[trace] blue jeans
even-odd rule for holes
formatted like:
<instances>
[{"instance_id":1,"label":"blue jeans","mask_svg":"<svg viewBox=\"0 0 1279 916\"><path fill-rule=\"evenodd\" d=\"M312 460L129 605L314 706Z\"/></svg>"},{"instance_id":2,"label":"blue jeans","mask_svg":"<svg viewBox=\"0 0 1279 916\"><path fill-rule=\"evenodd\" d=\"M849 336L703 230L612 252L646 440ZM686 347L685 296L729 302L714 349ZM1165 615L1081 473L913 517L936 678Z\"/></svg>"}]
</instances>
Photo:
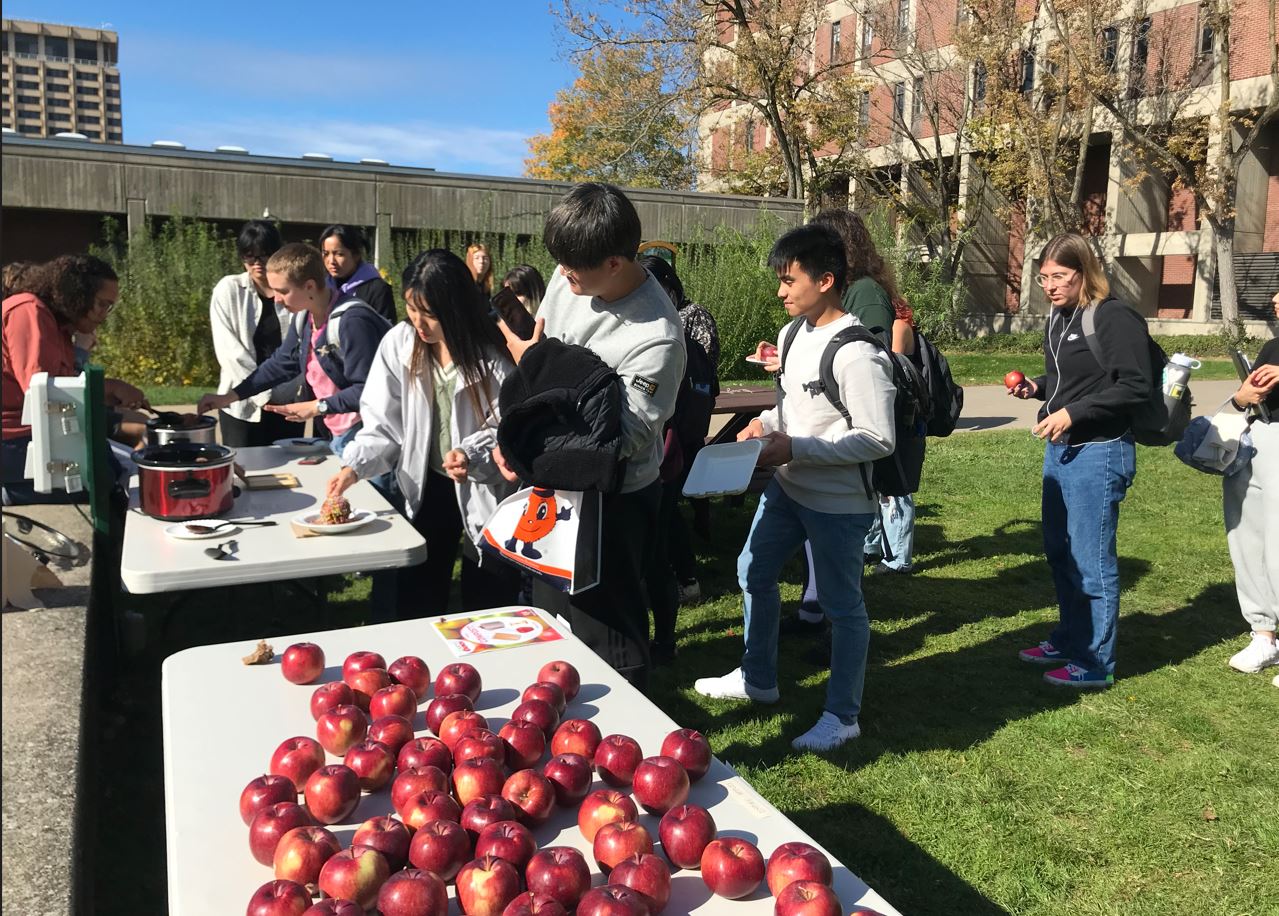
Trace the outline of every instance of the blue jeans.
<instances>
[{"instance_id":1,"label":"blue jeans","mask_svg":"<svg viewBox=\"0 0 1279 916\"><path fill-rule=\"evenodd\" d=\"M849 557L848 545L863 542L872 520L872 514L832 514L813 511L792 500L775 478L761 496L748 538L738 560L739 583L744 592L745 646L742 667L745 681L755 688L770 689L777 686L777 657L780 609L778 578L785 562L808 540L811 546L820 607L832 623L831 662L825 709L850 724L860 713L869 638L869 621L861 589L862 557Z\"/></svg>"},{"instance_id":2,"label":"blue jeans","mask_svg":"<svg viewBox=\"0 0 1279 916\"><path fill-rule=\"evenodd\" d=\"M1075 445L1047 443L1043 465L1042 524L1046 557L1051 569L1059 606L1060 622L1048 641L1076 664L1092 672L1113 674L1120 590L1116 537L1120 505L1135 477L1135 446L1130 436L1115 440Z\"/></svg>"},{"instance_id":3,"label":"blue jeans","mask_svg":"<svg viewBox=\"0 0 1279 916\"><path fill-rule=\"evenodd\" d=\"M906 571L912 569L915 513L913 496L909 494L901 497L882 497L880 501L880 511L875 517L864 543L863 553L867 556L881 556L885 565L895 570Z\"/></svg>"}]
</instances>

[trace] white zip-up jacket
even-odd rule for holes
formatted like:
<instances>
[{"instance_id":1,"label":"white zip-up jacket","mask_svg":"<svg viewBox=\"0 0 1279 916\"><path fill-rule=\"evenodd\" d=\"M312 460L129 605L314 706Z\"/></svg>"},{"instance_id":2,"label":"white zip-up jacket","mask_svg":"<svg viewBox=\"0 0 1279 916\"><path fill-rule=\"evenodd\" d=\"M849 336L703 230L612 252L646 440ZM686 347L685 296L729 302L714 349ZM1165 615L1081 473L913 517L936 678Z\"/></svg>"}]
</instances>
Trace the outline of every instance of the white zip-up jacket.
<instances>
[{"instance_id":1,"label":"white zip-up jacket","mask_svg":"<svg viewBox=\"0 0 1279 916\"><path fill-rule=\"evenodd\" d=\"M249 376L258 365L252 340L258 324L263 318L263 305L249 274L245 273L225 276L215 285L210 302L210 317L215 353L221 367L218 393L226 393ZM298 400L303 378L299 376L268 391L237 402L223 409L231 416L251 422L260 422L262 406L268 403L292 403ZM306 312L293 316L282 306L276 303L271 317L280 323L281 339L285 338L290 320L305 322Z\"/></svg>"},{"instance_id":2,"label":"white zip-up jacket","mask_svg":"<svg viewBox=\"0 0 1279 916\"><path fill-rule=\"evenodd\" d=\"M367 377L359 406L363 426L345 448L341 460L363 480L394 470L405 500L407 513L412 519L420 509L426 480L435 399L427 378L411 378L410 368L416 332L411 324L403 321L383 337ZM477 416L469 386L459 372L451 419L452 447L464 451L468 459L468 481L455 487L467 537L477 543L484 525L490 520L499 502L516 490L501 475L492 459L498 421L498 396L501 384L514 368L505 353L493 353L488 363L478 400L488 412L487 416Z\"/></svg>"}]
</instances>

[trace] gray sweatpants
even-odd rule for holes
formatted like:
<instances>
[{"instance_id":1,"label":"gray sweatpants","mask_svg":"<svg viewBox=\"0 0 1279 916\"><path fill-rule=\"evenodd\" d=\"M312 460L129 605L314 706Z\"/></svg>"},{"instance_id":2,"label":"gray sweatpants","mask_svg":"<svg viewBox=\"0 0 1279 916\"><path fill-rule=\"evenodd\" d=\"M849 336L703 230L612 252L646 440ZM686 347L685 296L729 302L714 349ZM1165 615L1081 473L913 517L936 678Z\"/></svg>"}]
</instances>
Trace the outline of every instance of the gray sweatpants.
<instances>
[{"instance_id":1,"label":"gray sweatpants","mask_svg":"<svg viewBox=\"0 0 1279 916\"><path fill-rule=\"evenodd\" d=\"M1253 631L1279 631L1279 418L1269 424L1254 422L1251 426L1251 434L1256 453L1244 470L1224 480L1223 489L1224 515L1228 546L1235 572L1237 596L1243 616Z\"/></svg>"}]
</instances>

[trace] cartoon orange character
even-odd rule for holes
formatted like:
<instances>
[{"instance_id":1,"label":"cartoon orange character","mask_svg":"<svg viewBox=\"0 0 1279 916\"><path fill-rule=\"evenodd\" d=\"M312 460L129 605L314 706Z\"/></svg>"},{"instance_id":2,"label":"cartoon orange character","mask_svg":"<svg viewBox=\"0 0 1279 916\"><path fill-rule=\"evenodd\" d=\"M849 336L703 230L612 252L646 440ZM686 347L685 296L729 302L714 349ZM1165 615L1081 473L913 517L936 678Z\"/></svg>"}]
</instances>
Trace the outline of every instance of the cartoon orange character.
<instances>
[{"instance_id":1,"label":"cartoon orange character","mask_svg":"<svg viewBox=\"0 0 1279 916\"><path fill-rule=\"evenodd\" d=\"M542 554L532 545L537 541L544 539L554 529L556 522L570 519L572 508L568 506L558 510L553 489L534 488L511 537L505 543L506 550L514 552L518 542L523 542L522 555L534 559L539 559Z\"/></svg>"}]
</instances>

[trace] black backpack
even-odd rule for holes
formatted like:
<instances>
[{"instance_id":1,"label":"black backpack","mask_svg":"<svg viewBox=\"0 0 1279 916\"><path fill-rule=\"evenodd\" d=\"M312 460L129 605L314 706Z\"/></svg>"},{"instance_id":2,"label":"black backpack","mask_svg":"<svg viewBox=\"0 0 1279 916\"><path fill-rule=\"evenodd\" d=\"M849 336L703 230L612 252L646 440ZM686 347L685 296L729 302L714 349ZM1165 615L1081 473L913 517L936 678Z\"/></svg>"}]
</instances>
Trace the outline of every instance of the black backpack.
<instances>
[{"instance_id":1,"label":"black backpack","mask_svg":"<svg viewBox=\"0 0 1279 916\"><path fill-rule=\"evenodd\" d=\"M1169 360L1165 351L1146 331L1146 339L1152 371L1150 398L1130 415L1131 429L1135 442L1149 446L1163 446L1174 445L1180 442L1191 419L1193 400L1189 386L1177 386L1169 392L1163 391L1163 374ZM1082 330L1091 353L1103 370L1110 371L1103 361L1102 354L1096 338L1096 310L1103 305L1114 303L1114 307L1131 308L1111 295L1094 307L1083 309Z\"/></svg>"},{"instance_id":2,"label":"black backpack","mask_svg":"<svg viewBox=\"0 0 1279 916\"><path fill-rule=\"evenodd\" d=\"M506 462L525 483L542 488L615 493L622 484L626 463L620 456L623 439L621 419L626 398L619 375L591 350L548 337L526 351L517 368L503 383L499 396L501 417L496 436Z\"/></svg>"},{"instance_id":3,"label":"black backpack","mask_svg":"<svg viewBox=\"0 0 1279 916\"><path fill-rule=\"evenodd\" d=\"M919 488L925 454L926 426L930 413L929 392L923 378L907 357L895 353L871 330L861 325L854 325L840 331L829 341L819 364L819 379L804 385L804 389L812 394L822 393L841 414L850 428L853 424L851 415L840 397L837 381L834 376L833 364L836 353L845 344L856 341L871 343L887 355L893 368L893 380L896 391L894 403L894 421L897 446L892 454L874 461L868 476L865 462L859 466L867 496L903 496L916 492ZM805 319L799 317L785 331L784 344L779 353L781 364L776 376L778 391L778 408L780 416L785 395L781 385L786 356Z\"/></svg>"},{"instance_id":4,"label":"black backpack","mask_svg":"<svg viewBox=\"0 0 1279 916\"><path fill-rule=\"evenodd\" d=\"M911 361L917 364L928 391L931 408L931 414L927 422L927 432L929 436L948 437L955 429L963 408L964 398L964 389L955 382L946 358L922 332L915 330L915 354Z\"/></svg>"},{"instance_id":5,"label":"black backpack","mask_svg":"<svg viewBox=\"0 0 1279 916\"><path fill-rule=\"evenodd\" d=\"M708 432L713 409L719 393L719 385L715 365L704 347L689 334L684 333L687 357L685 372L681 382L674 410L668 426L673 432L682 452L684 468L690 467L694 457L703 445Z\"/></svg>"}]
</instances>

